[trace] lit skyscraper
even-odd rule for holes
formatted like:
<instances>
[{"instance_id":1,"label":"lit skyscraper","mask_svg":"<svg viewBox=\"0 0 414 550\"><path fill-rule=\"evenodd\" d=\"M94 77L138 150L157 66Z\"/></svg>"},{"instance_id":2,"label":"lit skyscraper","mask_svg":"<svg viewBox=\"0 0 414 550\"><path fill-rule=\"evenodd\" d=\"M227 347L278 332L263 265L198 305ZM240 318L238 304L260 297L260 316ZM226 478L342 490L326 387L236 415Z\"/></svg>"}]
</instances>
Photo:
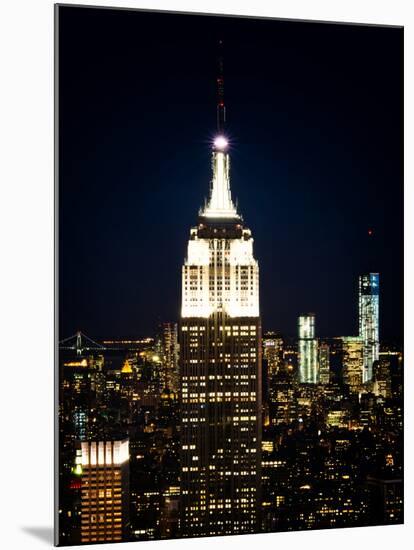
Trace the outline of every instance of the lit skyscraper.
<instances>
[{"instance_id":1,"label":"lit skyscraper","mask_svg":"<svg viewBox=\"0 0 414 550\"><path fill-rule=\"evenodd\" d=\"M273 332L267 332L263 337L262 341L263 345L263 358L267 361L268 369L268 377L270 378L277 374L283 365L283 341L282 337L278 334Z\"/></svg>"},{"instance_id":2,"label":"lit skyscraper","mask_svg":"<svg viewBox=\"0 0 414 550\"><path fill-rule=\"evenodd\" d=\"M319 346L319 380L321 384L330 384L330 350L329 345L325 343L321 343Z\"/></svg>"},{"instance_id":3,"label":"lit skyscraper","mask_svg":"<svg viewBox=\"0 0 414 550\"><path fill-rule=\"evenodd\" d=\"M381 396L385 399L390 398L392 394L391 377L391 365L390 361L387 357L381 356L379 361L375 362L373 368L373 393L377 396Z\"/></svg>"},{"instance_id":4,"label":"lit skyscraper","mask_svg":"<svg viewBox=\"0 0 414 550\"><path fill-rule=\"evenodd\" d=\"M119 542L128 538L129 522L129 444L128 439L115 441L81 442L81 464L82 468L81 487L82 491L81 502L81 543L110 542Z\"/></svg>"},{"instance_id":5,"label":"lit skyscraper","mask_svg":"<svg viewBox=\"0 0 414 550\"><path fill-rule=\"evenodd\" d=\"M367 382L372 379L373 371L373 363L378 360L379 356L379 273L370 273L359 276L359 334L363 341L363 383Z\"/></svg>"},{"instance_id":6,"label":"lit skyscraper","mask_svg":"<svg viewBox=\"0 0 414 550\"><path fill-rule=\"evenodd\" d=\"M164 389L168 389L175 394L177 394L179 385L178 378L178 346L177 323L164 323L162 326L162 352L163 374L163 381Z\"/></svg>"},{"instance_id":7,"label":"lit skyscraper","mask_svg":"<svg viewBox=\"0 0 414 550\"><path fill-rule=\"evenodd\" d=\"M318 343L315 337L315 315L311 313L309 314L300 316L298 320L299 342L298 350L299 354L299 379L300 383L318 384L319 380L318 349Z\"/></svg>"},{"instance_id":8,"label":"lit skyscraper","mask_svg":"<svg viewBox=\"0 0 414 550\"><path fill-rule=\"evenodd\" d=\"M259 313L259 266L253 255L253 239L232 201L230 188L228 142L221 133L214 143L212 158L213 177L208 202L200 212L197 226L191 229L187 255L182 271L182 297L180 339L181 424L181 527L183 536L194 536L248 533L258 530L258 520L261 456L261 327ZM220 85L218 107L219 131L221 131L224 115Z\"/></svg>"},{"instance_id":9,"label":"lit skyscraper","mask_svg":"<svg viewBox=\"0 0 414 550\"><path fill-rule=\"evenodd\" d=\"M348 385L351 391L358 393L360 391L363 378L363 358L364 342L360 337L356 336L341 337L342 351L342 375L344 383Z\"/></svg>"}]
</instances>

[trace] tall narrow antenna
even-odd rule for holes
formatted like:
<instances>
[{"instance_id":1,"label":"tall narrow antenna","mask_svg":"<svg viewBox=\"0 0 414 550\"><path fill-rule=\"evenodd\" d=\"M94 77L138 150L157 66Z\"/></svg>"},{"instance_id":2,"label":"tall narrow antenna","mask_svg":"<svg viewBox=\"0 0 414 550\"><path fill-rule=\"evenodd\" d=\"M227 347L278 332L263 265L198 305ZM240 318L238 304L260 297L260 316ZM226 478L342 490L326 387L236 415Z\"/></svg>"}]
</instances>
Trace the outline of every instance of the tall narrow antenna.
<instances>
[{"instance_id":1,"label":"tall narrow antenna","mask_svg":"<svg viewBox=\"0 0 414 550\"><path fill-rule=\"evenodd\" d=\"M217 87L217 128L219 135L224 131L225 121L226 119L225 114L224 91L223 61L223 41L219 39L218 46L218 64Z\"/></svg>"}]
</instances>

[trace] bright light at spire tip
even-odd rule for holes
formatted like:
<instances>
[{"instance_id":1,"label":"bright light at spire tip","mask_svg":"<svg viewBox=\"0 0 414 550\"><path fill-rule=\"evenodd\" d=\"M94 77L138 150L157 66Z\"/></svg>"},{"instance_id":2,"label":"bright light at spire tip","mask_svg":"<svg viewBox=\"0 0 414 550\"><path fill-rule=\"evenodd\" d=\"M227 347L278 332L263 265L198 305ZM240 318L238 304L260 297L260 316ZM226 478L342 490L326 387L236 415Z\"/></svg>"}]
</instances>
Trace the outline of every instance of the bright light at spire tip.
<instances>
[{"instance_id":1,"label":"bright light at spire tip","mask_svg":"<svg viewBox=\"0 0 414 550\"><path fill-rule=\"evenodd\" d=\"M214 147L217 149L222 150L228 147L228 142L226 138L224 136L220 135L216 137L214 141Z\"/></svg>"}]
</instances>

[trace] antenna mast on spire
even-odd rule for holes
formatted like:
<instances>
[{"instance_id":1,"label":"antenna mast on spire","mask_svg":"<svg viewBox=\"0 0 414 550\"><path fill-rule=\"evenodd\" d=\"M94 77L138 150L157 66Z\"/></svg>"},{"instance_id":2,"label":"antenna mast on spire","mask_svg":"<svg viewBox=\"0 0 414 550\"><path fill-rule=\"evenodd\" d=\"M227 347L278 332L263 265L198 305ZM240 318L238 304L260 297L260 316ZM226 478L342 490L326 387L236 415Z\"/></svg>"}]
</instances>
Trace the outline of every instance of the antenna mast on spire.
<instances>
[{"instance_id":1,"label":"antenna mast on spire","mask_svg":"<svg viewBox=\"0 0 414 550\"><path fill-rule=\"evenodd\" d=\"M220 135L224 130L225 122L226 118L225 115L224 92L223 60L223 41L219 39L218 46L218 65L217 88L217 130Z\"/></svg>"}]
</instances>

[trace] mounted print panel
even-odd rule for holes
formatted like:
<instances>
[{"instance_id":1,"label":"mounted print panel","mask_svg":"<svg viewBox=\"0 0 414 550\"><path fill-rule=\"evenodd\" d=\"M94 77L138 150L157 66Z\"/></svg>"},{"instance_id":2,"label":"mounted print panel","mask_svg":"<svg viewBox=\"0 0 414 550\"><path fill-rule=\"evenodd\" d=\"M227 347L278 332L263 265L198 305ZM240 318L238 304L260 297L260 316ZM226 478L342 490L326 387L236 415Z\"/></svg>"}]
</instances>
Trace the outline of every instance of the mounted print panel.
<instances>
[{"instance_id":1,"label":"mounted print panel","mask_svg":"<svg viewBox=\"0 0 414 550\"><path fill-rule=\"evenodd\" d=\"M398 524L403 521L403 28L392 27L60 5L56 7L57 318L56 365L56 545L71 545Z\"/></svg>"}]
</instances>

